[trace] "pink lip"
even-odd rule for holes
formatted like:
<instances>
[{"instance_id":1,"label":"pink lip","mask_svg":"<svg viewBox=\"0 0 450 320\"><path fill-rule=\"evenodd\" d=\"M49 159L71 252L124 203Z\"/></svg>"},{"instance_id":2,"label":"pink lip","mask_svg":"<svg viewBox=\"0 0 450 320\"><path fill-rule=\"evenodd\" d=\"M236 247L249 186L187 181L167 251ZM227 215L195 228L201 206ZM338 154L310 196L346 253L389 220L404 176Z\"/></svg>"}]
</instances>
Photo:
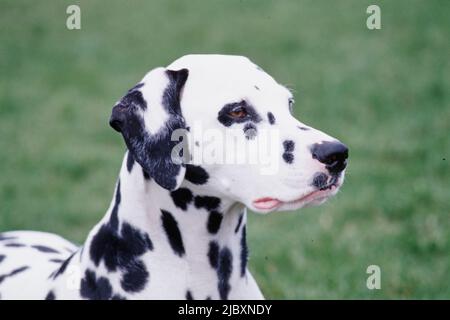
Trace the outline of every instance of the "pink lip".
<instances>
[{"instance_id":1,"label":"pink lip","mask_svg":"<svg viewBox=\"0 0 450 320\"><path fill-rule=\"evenodd\" d=\"M267 197L253 201L253 203L254 207L261 210L270 210L280 205L282 202L276 199L275 199Z\"/></svg>"},{"instance_id":2,"label":"pink lip","mask_svg":"<svg viewBox=\"0 0 450 320\"><path fill-rule=\"evenodd\" d=\"M263 210L270 210L280 206L283 204L294 204L308 201L313 200L316 198L320 198L321 195L326 196L329 192L334 190L337 186L333 186L327 190L317 190L307 194L300 198L292 201L288 201L284 202L277 199L272 198L268 197L261 198L253 201L253 205L256 209Z\"/></svg>"}]
</instances>

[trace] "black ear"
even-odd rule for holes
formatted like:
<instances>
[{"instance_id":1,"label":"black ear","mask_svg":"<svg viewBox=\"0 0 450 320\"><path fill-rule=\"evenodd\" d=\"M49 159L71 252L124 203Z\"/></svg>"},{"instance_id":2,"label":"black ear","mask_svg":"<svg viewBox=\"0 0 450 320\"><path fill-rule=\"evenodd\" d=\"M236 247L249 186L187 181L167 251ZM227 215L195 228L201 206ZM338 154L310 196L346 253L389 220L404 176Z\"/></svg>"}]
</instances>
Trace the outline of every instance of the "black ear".
<instances>
[{"instance_id":1,"label":"black ear","mask_svg":"<svg viewBox=\"0 0 450 320\"><path fill-rule=\"evenodd\" d=\"M112 128L121 133L130 152L146 173L151 177L162 187L169 190L173 190L179 187L184 177L186 169L179 159L173 159L172 151L179 141L171 141L172 133L178 129L186 129L185 121L182 115L180 105L180 95L188 77L188 69L183 69L176 71L157 68L146 75L142 82L131 89L113 108L111 117L109 122ZM155 123L152 118L157 119L166 119L164 123ZM152 123L154 127L146 127L146 123Z\"/></svg>"}]
</instances>

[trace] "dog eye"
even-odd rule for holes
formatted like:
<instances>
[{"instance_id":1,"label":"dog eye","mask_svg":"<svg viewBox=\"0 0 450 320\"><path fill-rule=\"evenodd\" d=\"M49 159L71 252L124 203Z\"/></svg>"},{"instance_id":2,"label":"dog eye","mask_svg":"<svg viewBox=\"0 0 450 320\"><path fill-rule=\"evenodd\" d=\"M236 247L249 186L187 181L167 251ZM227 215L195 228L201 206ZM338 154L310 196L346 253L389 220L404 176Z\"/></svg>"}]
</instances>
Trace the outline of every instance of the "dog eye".
<instances>
[{"instance_id":1,"label":"dog eye","mask_svg":"<svg viewBox=\"0 0 450 320\"><path fill-rule=\"evenodd\" d=\"M289 106L289 110L292 114L294 106L295 102L296 101L292 98L289 98L288 102Z\"/></svg>"},{"instance_id":2,"label":"dog eye","mask_svg":"<svg viewBox=\"0 0 450 320\"><path fill-rule=\"evenodd\" d=\"M245 118L248 114L246 109L242 107L239 107L235 109L230 111L228 114L230 117L237 119L240 119Z\"/></svg>"}]
</instances>

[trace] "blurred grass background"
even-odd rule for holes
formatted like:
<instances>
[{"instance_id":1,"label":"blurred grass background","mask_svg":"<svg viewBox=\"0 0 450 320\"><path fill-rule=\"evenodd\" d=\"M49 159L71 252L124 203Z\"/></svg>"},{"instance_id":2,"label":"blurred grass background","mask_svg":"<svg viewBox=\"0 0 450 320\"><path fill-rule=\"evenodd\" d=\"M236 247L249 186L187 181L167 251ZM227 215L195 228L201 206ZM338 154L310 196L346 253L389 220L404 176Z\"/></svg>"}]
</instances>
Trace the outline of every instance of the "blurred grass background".
<instances>
[{"instance_id":1,"label":"blurred grass background","mask_svg":"<svg viewBox=\"0 0 450 320\"><path fill-rule=\"evenodd\" d=\"M249 239L251 252L250 267L267 298L309 299L314 298L450 298L450 168L450 89L450 1L399 0L395 1L262 1L258 0L202 1L30 1L2 0L0 8L0 231L15 229L44 230L61 234L74 241L82 242L90 228L103 216L111 199L124 148L123 140L107 126L110 110L115 101L151 68L164 65L187 53L217 53L246 55L280 81L295 90L297 114L300 120L339 138L350 146L351 154L347 178L341 193L324 206L291 213L249 217ZM373 2L381 6L382 30L371 31L366 28L366 7ZM70 4L80 4L82 29L74 32L66 29L66 7ZM382 289L370 291L366 287L366 267L373 264L380 265L382 274Z\"/></svg>"}]
</instances>

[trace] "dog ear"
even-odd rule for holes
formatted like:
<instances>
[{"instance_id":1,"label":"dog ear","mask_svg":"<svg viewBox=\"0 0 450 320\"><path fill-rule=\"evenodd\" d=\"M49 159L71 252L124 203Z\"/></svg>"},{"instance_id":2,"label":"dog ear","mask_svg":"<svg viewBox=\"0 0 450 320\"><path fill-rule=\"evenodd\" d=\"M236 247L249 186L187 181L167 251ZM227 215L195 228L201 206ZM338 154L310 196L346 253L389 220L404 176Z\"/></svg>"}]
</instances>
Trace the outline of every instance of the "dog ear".
<instances>
[{"instance_id":1,"label":"dog ear","mask_svg":"<svg viewBox=\"0 0 450 320\"><path fill-rule=\"evenodd\" d=\"M178 188L184 178L186 169L181 160L182 154L178 153L179 159L174 159L172 150L180 142L171 140L173 132L178 129L186 129L185 121L181 113L180 102L181 93L188 76L188 69L183 69L176 71L158 68L149 72L139 84L132 88L128 92L113 108L110 123L111 127L121 133L129 150L137 162L142 166L143 170L163 188L170 190Z\"/></svg>"}]
</instances>

